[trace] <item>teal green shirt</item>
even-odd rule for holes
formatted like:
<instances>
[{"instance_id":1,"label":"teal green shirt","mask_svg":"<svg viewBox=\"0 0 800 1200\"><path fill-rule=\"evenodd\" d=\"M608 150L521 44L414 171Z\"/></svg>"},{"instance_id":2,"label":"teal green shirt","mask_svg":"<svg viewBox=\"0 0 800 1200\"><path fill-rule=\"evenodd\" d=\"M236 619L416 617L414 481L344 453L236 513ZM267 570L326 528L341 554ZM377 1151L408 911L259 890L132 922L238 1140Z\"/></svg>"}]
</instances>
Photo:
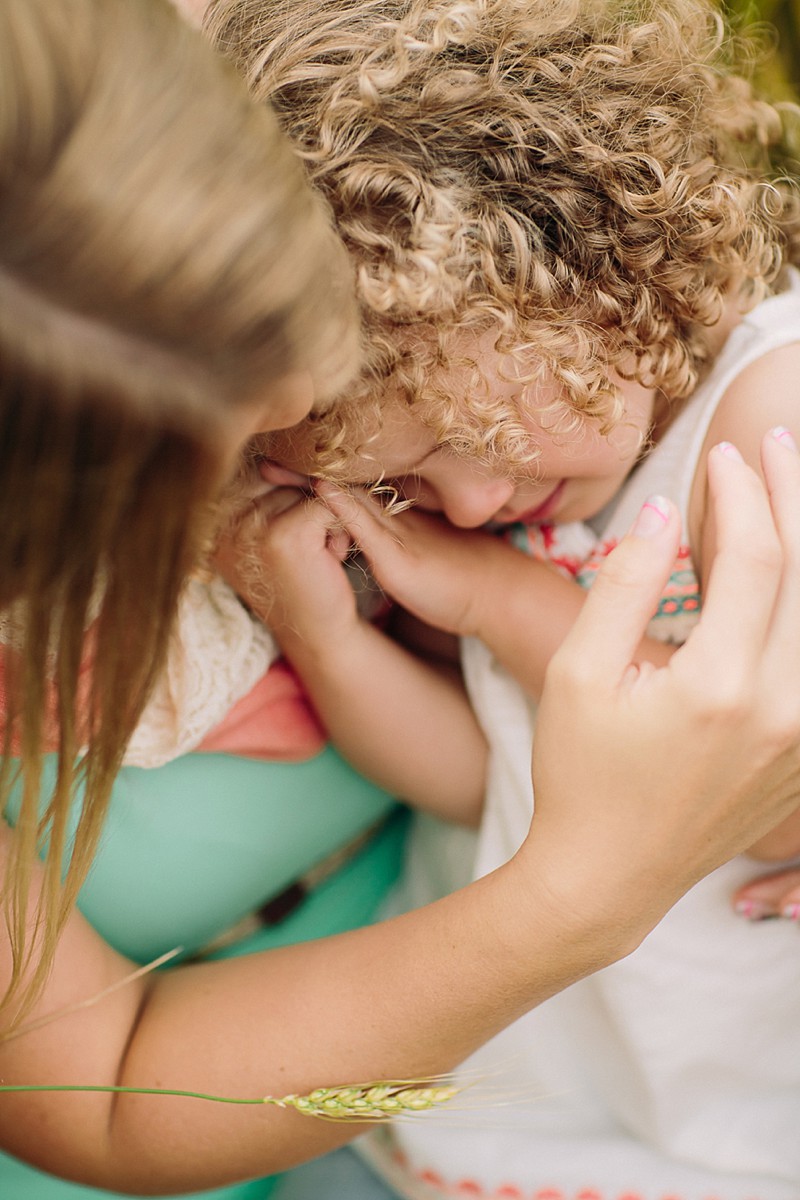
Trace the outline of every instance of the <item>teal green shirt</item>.
<instances>
[{"instance_id":1,"label":"teal green shirt","mask_svg":"<svg viewBox=\"0 0 800 1200\"><path fill-rule=\"evenodd\" d=\"M87 919L113 947L144 964L179 946L188 954L204 946L337 849L390 813L390 818L360 852L326 880L280 925L262 929L216 957L244 953L340 932L369 922L400 869L406 815L389 796L356 774L330 747L312 760L299 763L268 763L222 755L192 754L158 769L125 768L119 775L98 853L80 896L80 907ZM33 1169L8 1156L0 1155L0 1197L9 1200L97 1200L117 1194L70 1184ZM200 1193L207 1200L264 1200L273 1188L273 1178ZM54 762L47 762L50 782Z\"/></svg>"}]
</instances>

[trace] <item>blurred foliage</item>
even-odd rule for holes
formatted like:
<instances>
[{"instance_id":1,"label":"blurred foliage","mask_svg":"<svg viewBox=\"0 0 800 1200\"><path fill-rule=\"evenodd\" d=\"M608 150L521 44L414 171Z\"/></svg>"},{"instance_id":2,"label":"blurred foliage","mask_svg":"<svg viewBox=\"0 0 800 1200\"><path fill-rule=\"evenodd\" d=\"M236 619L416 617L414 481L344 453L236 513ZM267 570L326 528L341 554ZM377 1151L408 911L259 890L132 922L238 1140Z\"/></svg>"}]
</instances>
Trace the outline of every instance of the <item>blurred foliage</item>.
<instances>
[{"instance_id":1,"label":"blurred foliage","mask_svg":"<svg viewBox=\"0 0 800 1200\"><path fill-rule=\"evenodd\" d=\"M764 54L755 71L756 83L772 98L778 100L800 100L800 0L724 0L722 6L731 18L735 28L757 25L764 27Z\"/></svg>"}]
</instances>

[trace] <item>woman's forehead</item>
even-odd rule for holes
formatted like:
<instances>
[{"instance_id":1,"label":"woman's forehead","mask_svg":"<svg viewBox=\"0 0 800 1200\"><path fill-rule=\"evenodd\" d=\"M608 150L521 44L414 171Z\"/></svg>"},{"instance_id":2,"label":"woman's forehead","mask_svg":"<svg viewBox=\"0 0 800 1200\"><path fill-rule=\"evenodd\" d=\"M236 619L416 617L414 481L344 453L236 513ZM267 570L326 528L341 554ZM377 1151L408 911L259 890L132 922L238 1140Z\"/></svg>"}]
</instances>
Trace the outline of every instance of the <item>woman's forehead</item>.
<instances>
[{"instance_id":1,"label":"woman's forehead","mask_svg":"<svg viewBox=\"0 0 800 1200\"><path fill-rule=\"evenodd\" d=\"M370 415L365 421L354 400L346 403L343 418L347 450L345 471L336 471L336 476L353 483L370 483L384 476L393 478L412 474L442 442L431 428L440 424L438 399L443 392L448 398L444 407L452 412L461 409L461 419L468 424L474 403L483 404L487 394L514 409L532 384L520 378L521 364L515 357L495 350L496 330L480 334L462 334L451 343L452 357L431 373L426 389L412 400L396 381L389 380L380 396L364 399ZM321 467L328 448L320 445L321 426L313 418L285 432L276 434L269 456L282 465L307 475L325 472ZM543 385L539 382L535 387L539 392Z\"/></svg>"}]
</instances>

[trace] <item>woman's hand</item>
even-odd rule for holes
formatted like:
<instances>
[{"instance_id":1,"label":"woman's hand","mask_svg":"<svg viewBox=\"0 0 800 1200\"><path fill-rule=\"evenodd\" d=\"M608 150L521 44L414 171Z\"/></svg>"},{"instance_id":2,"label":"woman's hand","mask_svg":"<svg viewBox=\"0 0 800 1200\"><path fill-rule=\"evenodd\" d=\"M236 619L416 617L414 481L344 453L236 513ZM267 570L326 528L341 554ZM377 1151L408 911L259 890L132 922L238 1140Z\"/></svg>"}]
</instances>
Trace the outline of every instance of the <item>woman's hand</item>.
<instances>
[{"instance_id":1,"label":"woman's hand","mask_svg":"<svg viewBox=\"0 0 800 1200\"><path fill-rule=\"evenodd\" d=\"M700 877L747 847L798 806L800 776L800 456L768 434L761 449L769 499L756 475L730 446L716 447L709 456L709 483L720 538L702 618L689 639L664 669L630 663L674 558L679 535L678 515L668 501L645 507L633 531L608 559L573 629L550 665L538 721L533 767L537 811L521 856L535 859L559 907L595 905L598 929L608 934L610 920L627 921L633 942Z\"/></svg>"}]
</instances>

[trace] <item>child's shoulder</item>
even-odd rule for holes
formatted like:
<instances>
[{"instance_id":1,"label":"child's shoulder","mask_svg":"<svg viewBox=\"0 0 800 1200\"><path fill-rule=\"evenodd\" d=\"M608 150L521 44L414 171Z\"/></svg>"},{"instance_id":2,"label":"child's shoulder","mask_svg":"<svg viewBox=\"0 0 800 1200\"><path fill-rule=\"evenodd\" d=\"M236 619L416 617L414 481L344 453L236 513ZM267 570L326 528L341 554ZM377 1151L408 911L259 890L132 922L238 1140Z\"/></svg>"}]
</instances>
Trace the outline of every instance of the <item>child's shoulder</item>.
<instances>
[{"instance_id":1,"label":"child's shoulder","mask_svg":"<svg viewBox=\"0 0 800 1200\"><path fill-rule=\"evenodd\" d=\"M732 442L752 465L759 467L759 448L764 432L778 424L793 426L800 416L800 391L796 385L800 376L800 272L788 266L782 274L776 291L744 316L737 319L729 332L711 371L724 385L709 426L705 450L723 439Z\"/></svg>"},{"instance_id":2,"label":"child's shoulder","mask_svg":"<svg viewBox=\"0 0 800 1200\"><path fill-rule=\"evenodd\" d=\"M751 466L761 474L760 447L764 434L771 428L781 425L789 428L800 443L800 319L797 328L797 340L769 349L742 368L727 385L714 411L698 461L692 488L689 509L690 540L701 575L705 576L712 560L715 546L715 535L707 516L706 464L708 451L720 441L732 442Z\"/></svg>"},{"instance_id":3,"label":"child's shoulder","mask_svg":"<svg viewBox=\"0 0 800 1200\"><path fill-rule=\"evenodd\" d=\"M800 323L798 323L796 340L769 350L744 367L727 386L717 406L709 426L705 450L723 440L731 441L756 469L760 469L760 444L765 432L778 424L790 427L800 441Z\"/></svg>"}]
</instances>

